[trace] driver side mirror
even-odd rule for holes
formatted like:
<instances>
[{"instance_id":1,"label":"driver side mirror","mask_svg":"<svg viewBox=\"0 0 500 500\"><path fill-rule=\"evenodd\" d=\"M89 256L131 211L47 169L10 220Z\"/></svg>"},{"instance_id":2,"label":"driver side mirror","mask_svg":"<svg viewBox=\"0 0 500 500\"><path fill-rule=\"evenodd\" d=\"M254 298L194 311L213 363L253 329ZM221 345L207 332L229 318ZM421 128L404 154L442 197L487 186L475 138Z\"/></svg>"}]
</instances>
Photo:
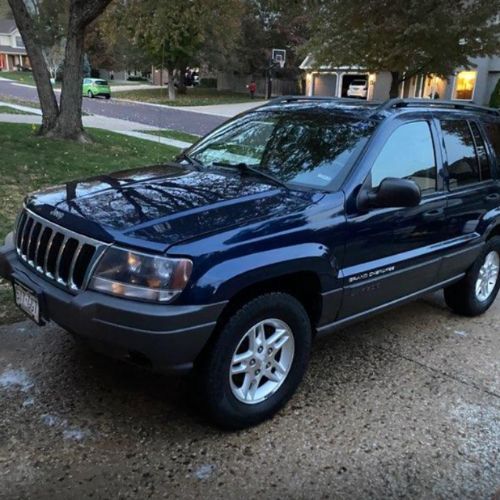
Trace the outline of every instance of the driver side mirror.
<instances>
[{"instance_id":1,"label":"driver side mirror","mask_svg":"<svg viewBox=\"0 0 500 500\"><path fill-rule=\"evenodd\" d=\"M377 189L370 189L362 188L357 199L357 207L361 210L366 210L372 208L411 207L419 206L421 200L421 191L418 185L413 181L405 179L391 178L386 178L381 183Z\"/></svg>"}]
</instances>

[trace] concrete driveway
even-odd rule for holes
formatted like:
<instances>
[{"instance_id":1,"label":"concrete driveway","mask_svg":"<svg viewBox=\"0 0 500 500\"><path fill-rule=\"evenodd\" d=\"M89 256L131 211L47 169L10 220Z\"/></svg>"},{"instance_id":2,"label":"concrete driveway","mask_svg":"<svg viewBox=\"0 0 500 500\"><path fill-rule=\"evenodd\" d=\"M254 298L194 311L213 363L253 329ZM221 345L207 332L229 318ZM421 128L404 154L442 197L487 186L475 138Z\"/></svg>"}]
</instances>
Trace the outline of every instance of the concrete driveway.
<instances>
[{"instance_id":1,"label":"concrete driveway","mask_svg":"<svg viewBox=\"0 0 500 500\"><path fill-rule=\"evenodd\" d=\"M350 328L315 344L310 370L298 394L276 418L256 428L236 433L225 433L211 427L197 414L187 381L167 379L93 354L55 326L38 328L27 322L0 328L0 495L4 499L31 498L351 498L492 498L500 486L500 298L490 313L474 320L458 317L446 310L439 293Z\"/></svg>"}]
</instances>

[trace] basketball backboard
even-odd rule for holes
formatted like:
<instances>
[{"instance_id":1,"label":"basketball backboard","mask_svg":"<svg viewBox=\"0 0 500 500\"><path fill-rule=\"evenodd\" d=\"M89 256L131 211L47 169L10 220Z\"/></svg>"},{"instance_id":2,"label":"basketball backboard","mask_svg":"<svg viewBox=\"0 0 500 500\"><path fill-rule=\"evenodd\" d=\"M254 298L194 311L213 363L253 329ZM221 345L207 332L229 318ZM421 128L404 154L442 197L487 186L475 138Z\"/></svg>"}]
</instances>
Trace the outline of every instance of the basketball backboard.
<instances>
[{"instance_id":1,"label":"basketball backboard","mask_svg":"<svg viewBox=\"0 0 500 500\"><path fill-rule=\"evenodd\" d=\"M279 64L282 69L285 66L286 60L286 50L284 49L272 49L272 59L274 63Z\"/></svg>"}]
</instances>

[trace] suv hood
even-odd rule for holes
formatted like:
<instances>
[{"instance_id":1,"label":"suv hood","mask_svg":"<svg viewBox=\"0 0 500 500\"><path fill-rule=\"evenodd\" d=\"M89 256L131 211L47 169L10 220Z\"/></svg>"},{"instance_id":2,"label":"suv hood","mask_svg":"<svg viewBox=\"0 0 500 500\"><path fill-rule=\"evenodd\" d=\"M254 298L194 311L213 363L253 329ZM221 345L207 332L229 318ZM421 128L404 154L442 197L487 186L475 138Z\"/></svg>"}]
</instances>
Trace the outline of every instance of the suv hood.
<instances>
[{"instance_id":1,"label":"suv hood","mask_svg":"<svg viewBox=\"0 0 500 500\"><path fill-rule=\"evenodd\" d=\"M257 178L230 172L209 171L199 172L175 164L119 172L82 181L76 181L35 193L28 198L27 207L45 218L79 233L108 242L118 242L139 247L163 251L175 243L277 215L281 216L300 209L311 202L313 194L307 192L291 191L262 182Z\"/></svg>"}]
</instances>

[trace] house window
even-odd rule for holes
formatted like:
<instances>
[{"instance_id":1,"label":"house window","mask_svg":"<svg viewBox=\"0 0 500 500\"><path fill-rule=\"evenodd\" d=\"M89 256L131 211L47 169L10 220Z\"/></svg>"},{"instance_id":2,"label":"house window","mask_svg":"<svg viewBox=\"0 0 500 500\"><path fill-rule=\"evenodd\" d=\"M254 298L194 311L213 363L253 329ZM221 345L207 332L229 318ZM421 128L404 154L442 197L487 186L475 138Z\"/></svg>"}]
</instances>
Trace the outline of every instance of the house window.
<instances>
[{"instance_id":1,"label":"house window","mask_svg":"<svg viewBox=\"0 0 500 500\"><path fill-rule=\"evenodd\" d=\"M460 71L456 77L454 95L454 99L463 100L471 100L473 99L477 76L477 71Z\"/></svg>"}]
</instances>

